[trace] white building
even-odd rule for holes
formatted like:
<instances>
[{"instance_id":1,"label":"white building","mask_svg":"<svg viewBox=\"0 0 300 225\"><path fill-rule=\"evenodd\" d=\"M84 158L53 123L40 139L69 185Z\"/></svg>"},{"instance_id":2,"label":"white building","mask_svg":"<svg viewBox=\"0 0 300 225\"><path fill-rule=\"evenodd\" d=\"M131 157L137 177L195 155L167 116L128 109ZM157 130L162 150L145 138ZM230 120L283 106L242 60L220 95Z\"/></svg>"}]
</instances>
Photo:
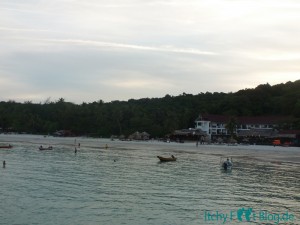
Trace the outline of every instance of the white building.
<instances>
[{"instance_id":1,"label":"white building","mask_svg":"<svg viewBox=\"0 0 300 225\"><path fill-rule=\"evenodd\" d=\"M225 136L230 134L226 128L226 125L230 119L230 116L216 115L200 115L195 121L195 128L200 129L205 132L210 138L213 136ZM286 120L286 117L270 116L261 116L257 117L235 117L236 121L236 128L234 133L238 134L241 131L249 130L254 129L273 130L279 123Z\"/></svg>"}]
</instances>

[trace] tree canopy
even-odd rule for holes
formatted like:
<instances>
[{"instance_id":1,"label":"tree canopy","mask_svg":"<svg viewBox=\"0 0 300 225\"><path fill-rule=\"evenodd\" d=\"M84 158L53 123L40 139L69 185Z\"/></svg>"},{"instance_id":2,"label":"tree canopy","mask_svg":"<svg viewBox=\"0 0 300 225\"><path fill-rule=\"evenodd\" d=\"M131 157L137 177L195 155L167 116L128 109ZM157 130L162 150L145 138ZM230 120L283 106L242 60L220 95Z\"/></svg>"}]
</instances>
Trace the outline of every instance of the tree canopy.
<instances>
[{"instance_id":1,"label":"tree canopy","mask_svg":"<svg viewBox=\"0 0 300 225\"><path fill-rule=\"evenodd\" d=\"M57 102L52 102L49 97L44 103L35 104L29 101L22 103L18 103L14 101L0 102L0 126L3 131L12 130L18 132L24 132L38 134L50 134L58 130L70 130L77 135L87 135L107 137L114 135L128 135L136 131L145 131L149 133L154 137L161 137L177 129L194 127L194 121L200 113L204 113L235 116L250 116L275 115L290 116L294 119L289 122L288 128L293 129L300 129L300 80L293 82L289 82L272 86L268 84L262 84L253 89L246 89L231 93L208 92L195 95L184 93L178 96L173 96L167 95L161 98L153 98L131 99L127 101L114 101L106 103L101 100L96 102L77 104L66 102L64 98L60 98Z\"/></svg>"}]
</instances>

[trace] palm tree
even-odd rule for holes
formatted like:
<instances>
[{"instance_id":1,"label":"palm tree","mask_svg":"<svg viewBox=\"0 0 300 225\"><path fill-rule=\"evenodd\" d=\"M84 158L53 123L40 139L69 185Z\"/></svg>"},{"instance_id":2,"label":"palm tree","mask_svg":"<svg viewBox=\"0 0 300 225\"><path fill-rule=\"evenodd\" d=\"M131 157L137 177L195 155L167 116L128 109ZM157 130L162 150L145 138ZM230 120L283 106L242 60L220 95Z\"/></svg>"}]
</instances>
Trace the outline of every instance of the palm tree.
<instances>
[{"instance_id":1,"label":"palm tree","mask_svg":"<svg viewBox=\"0 0 300 225\"><path fill-rule=\"evenodd\" d=\"M225 127L229 133L231 137L232 138L234 137L232 136L236 133L236 129L237 125L236 119L235 117L231 117L225 126Z\"/></svg>"}]
</instances>

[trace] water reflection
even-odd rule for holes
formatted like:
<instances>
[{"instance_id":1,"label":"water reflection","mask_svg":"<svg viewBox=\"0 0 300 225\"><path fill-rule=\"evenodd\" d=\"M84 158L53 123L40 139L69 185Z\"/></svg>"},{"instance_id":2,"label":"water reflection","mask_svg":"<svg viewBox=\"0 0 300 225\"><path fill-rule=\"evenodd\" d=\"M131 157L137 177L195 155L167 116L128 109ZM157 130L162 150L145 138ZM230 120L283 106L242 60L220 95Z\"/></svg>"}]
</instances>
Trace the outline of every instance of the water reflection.
<instances>
[{"instance_id":1,"label":"water reflection","mask_svg":"<svg viewBox=\"0 0 300 225\"><path fill-rule=\"evenodd\" d=\"M15 139L15 148L8 152L0 152L0 159L8 162L9 166L0 172L0 203L1 209L0 214L3 224L131 224L207 224L204 220L204 211L215 211L226 212L243 208L252 208L257 211L265 209L271 212L290 212L300 217L299 209L300 177L299 164L280 164L261 162L249 157L235 157L234 168L230 171L225 172L221 170L219 162L221 155L228 155L228 150L205 148L195 150L191 147L183 145L168 145L161 143L126 143L118 142L110 143L108 149L103 148L106 142L100 140L88 139L80 140L81 146L75 156L74 152L73 139L54 139L46 140L35 137L20 141ZM157 155L173 155L177 157L177 162L158 163ZM38 151L36 147L42 143L51 143L55 148L51 151ZM229 224L242 224L235 218ZM252 221L248 224L262 224L256 221Z\"/></svg>"}]
</instances>

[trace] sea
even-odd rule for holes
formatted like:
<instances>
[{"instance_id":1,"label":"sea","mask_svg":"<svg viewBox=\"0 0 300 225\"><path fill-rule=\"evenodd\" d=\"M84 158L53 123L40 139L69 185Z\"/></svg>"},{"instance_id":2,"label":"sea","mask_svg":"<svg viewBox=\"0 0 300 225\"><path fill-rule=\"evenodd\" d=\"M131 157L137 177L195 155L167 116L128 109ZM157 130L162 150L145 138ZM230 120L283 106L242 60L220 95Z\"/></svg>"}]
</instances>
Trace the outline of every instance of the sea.
<instances>
[{"instance_id":1,"label":"sea","mask_svg":"<svg viewBox=\"0 0 300 225\"><path fill-rule=\"evenodd\" d=\"M288 224L293 225L300 224L300 159L300 148L294 148L266 146L249 146L201 145L197 147L195 143L171 143L155 141L123 141L98 138L75 137L67 138L33 135L0 134L0 145L13 145L12 149L0 149L0 224L7 225L144 225L247 224ZM232 158L233 164L232 170L225 171L219 166L226 157ZM178 161L161 163L157 156L170 157L173 154ZM53 146L53 150L38 150L41 145L45 147Z\"/></svg>"}]
</instances>

